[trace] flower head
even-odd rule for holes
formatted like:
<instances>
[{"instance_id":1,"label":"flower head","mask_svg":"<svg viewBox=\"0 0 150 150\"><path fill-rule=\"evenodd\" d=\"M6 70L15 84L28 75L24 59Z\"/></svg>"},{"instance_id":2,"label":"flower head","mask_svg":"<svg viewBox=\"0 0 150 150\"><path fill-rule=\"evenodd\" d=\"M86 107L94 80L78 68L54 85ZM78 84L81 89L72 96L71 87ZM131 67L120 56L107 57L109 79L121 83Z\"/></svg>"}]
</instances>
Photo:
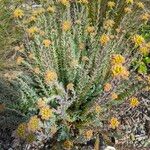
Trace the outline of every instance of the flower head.
<instances>
[{"instance_id":1,"label":"flower head","mask_svg":"<svg viewBox=\"0 0 150 150\"><path fill-rule=\"evenodd\" d=\"M36 27L34 26L32 27L28 29L27 28L27 32L31 38L31 36L32 36L40 30Z\"/></svg>"},{"instance_id":2,"label":"flower head","mask_svg":"<svg viewBox=\"0 0 150 150\"><path fill-rule=\"evenodd\" d=\"M129 4L133 4L133 0L126 0L126 3Z\"/></svg>"},{"instance_id":3,"label":"flower head","mask_svg":"<svg viewBox=\"0 0 150 150\"><path fill-rule=\"evenodd\" d=\"M45 39L44 41L43 39L43 45L47 48L50 46L51 42L49 39Z\"/></svg>"},{"instance_id":4,"label":"flower head","mask_svg":"<svg viewBox=\"0 0 150 150\"><path fill-rule=\"evenodd\" d=\"M67 86L67 90L72 90L70 91L74 90L74 84L73 83L69 83Z\"/></svg>"},{"instance_id":5,"label":"flower head","mask_svg":"<svg viewBox=\"0 0 150 150\"><path fill-rule=\"evenodd\" d=\"M135 34L132 39L132 40L135 44L135 46L139 46L143 44L144 42L145 44L145 41L143 37L141 35Z\"/></svg>"},{"instance_id":6,"label":"flower head","mask_svg":"<svg viewBox=\"0 0 150 150\"><path fill-rule=\"evenodd\" d=\"M128 7L126 7L125 9L124 7L124 12L128 14L130 14L132 11L132 9Z\"/></svg>"},{"instance_id":7,"label":"flower head","mask_svg":"<svg viewBox=\"0 0 150 150\"><path fill-rule=\"evenodd\" d=\"M91 130L87 130L84 134L84 137L89 140L93 137L93 130L89 129Z\"/></svg>"},{"instance_id":8,"label":"flower head","mask_svg":"<svg viewBox=\"0 0 150 150\"><path fill-rule=\"evenodd\" d=\"M55 7L49 6L47 9L48 12L53 13L55 12Z\"/></svg>"},{"instance_id":9,"label":"flower head","mask_svg":"<svg viewBox=\"0 0 150 150\"><path fill-rule=\"evenodd\" d=\"M19 66L24 60L24 58L23 58L20 56L19 56L16 61L16 62Z\"/></svg>"},{"instance_id":10,"label":"flower head","mask_svg":"<svg viewBox=\"0 0 150 150\"><path fill-rule=\"evenodd\" d=\"M100 38L100 42L102 46L106 45L110 40L110 37L106 34L102 34L102 36Z\"/></svg>"},{"instance_id":11,"label":"flower head","mask_svg":"<svg viewBox=\"0 0 150 150\"><path fill-rule=\"evenodd\" d=\"M105 23L103 25L105 30L106 29L107 30L113 27L115 23L113 20L109 19L103 22Z\"/></svg>"},{"instance_id":12,"label":"flower head","mask_svg":"<svg viewBox=\"0 0 150 150\"><path fill-rule=\"evenodd\" d=\"M111 90L112 86L110 83L106 83L104 86L104 91L107 92Z\"/></svg>"},{"instance_id":13,"label":"flower head","mask_svg":"<svg viewBox=\"0 0 150 150\"><path fill-rule=\"evenodd\" d=\"M93 33L95 30L94 26L89 26L86 28L86 32L89 33Z\"/></svg>"},{"instance_id":14,"label":"flower head","mask_svg":"<svg viewBox=\"0 0 150 150\"><path fill-rule=\"evenodd\" d=\"M46 106L47 105L45 100L41 98L37 101L37 105L39 109L40 109Z\"/></svg>"},{"instance_id":15,"label":"flower head","mask_svg":"<svg viewBox=\"0 0 150 150\"><path fill-rule=\"evenodd\" d=\"M111 61L112 65L118 64L122 64L125 63L125 59L122 55L118 54L113 54L112 57Z\"/></svg>"},{"instance_id":16,"label":"flower head","mask_svg":"<svg viewBox=\"0 0 150 150\"><path fill-rule=\"evenodd\" d=\"M71 29L71 22L69 21L64 21L62 24L62 30L66 32L67 31Z\"/></svg>"},{"instance_id":17,"label":"flower head","mask_svg":"<svg viewBox=\"0 0 150 150\"><path fill-rule=\"evenodd\" d=\"M24 14L23 10L22 10L18 8L14 10L13 16L16 18L21 18L25 15Z\"/></svg>"},{"instance_id":18,"label":"flower head","mask_svg":"<svg viewBox=\"0 0 150 150\"><path fill-rule=\"evenodd\" d=\"M144 9L144 4L141 2L137 2L136 5L140 8Z\"/></svg>"},{"instance_id":19,"label":"flower head","mask_svg":"<svg viewBox=\"0 0 150 150\"><path fill-rule=\"evenodd\" d=\"M147 44L143 45L139 47L139 52L144 55L147 55L150 51L150 50L147 45Z\"/></svg>"},{"instance_id":20,"label":"flower head","mask_svg":"<svg viewBox=\"0 0 150 150\"><path fill-rule=\"evenodd\" d=\"M45 81L46 83L50 83L56 81L58 77L56 72L51 70L47 70L49 71L46 71L45 76Z\"/></svg>"},{"instance_id":21,"label":"flower head","mask_svg":"<svg viewBox=\"0 0 150 150\"><path fill-rule=\"evenodd\" d=\"M21 123L18 127L16 131L17 136L21 138L24 138L26 134L26 124L25 123Z\"/></svg>"},{"instance_id":22,"label":"flower head","mask_svg":"<svg viewBox=\"0 0 150 150\"><path fill-rule=\"evenodd\" d=\"M59 0L61 4L63 4L65 6L69 6L70 3L69 0Z\"/></svg>"},{"instance_id":23,"label":"flower head","mask_svg":"<svg viewBox=\"0 0 150 150\"><path fill-rule=\"evenodd\" d=\"M129 70L128 72L127 70L124 66L120 65L113 65L112 68L112 72L114 77L121 77L125 79L128 78L129 74Z\"/></svg>"},{"instance_id":24,"label":"flower head","mask_svg":"<svg viewBox=\"0 0 150 150\"><path fill-rule=\"evenodd\" d=\"M139 105L139 101L136 97L132 97L130 100L130 106L133 108L138 106Z\"/></svg>"},{"instance_id":25,"label":"flower head","mask_svg":"<svg viewBox=\"0 0 150 150\"><path fill-rule=\"evenodd\" d=\"M40 114L42 119L44 120L48 120L52 117L52 113L53 114L51 109L47 106L40 108Z\"/></svg>"},{"instance_id":26,"label":"flower head","mask_svg":"<svg viewBox=\"0 0 150 150\"><path fill-rule=\"evenodd\" d=\"M114 92L111 93L111 98L112 100L116 100L118 97L118 95Z\"/></svg>"},{"instance_id":27,"label":"flower head","mask_svg":"<svg viewBox=\"0 0 150 150\"><path fill-rule=\"evenodd\" d=\"M110 127L113 129L117 128L119 125L120 124L117 118L113 117L112 117L110 121Z\"/></svg>"},{"instance_id":28,"label":"flower head","mask_svg":"<svg viewBox=\"0 0 150 150\"><path fill-rule=\"evenodd\" d=\"M68 150L70 150L73 146L73 142L69 140L66 140L63 144L64 148Z\"/></svg>"},{"instance_id":29,"label":"flower head","mask_svg":"<svg viewBox=\"0 0 150 150\"><path fill-rule=\"evenodd\" d=\"M40 74L40 68L39 67L35 67L33 70L34 73L39 74Z\"/></svg>"},{"instance_id":30,"label":"flower head","mask_svg":"<svg viewBox=\"0 0 150 150\"><path fill-rule=\"evenodd\" d=\"M100 105L96 104L95 108L95 112L98 113L100 113L102 109Z\"/></svg>"},{"instance_id":31,"label":"flower head","mask_svg":"<svg viewBox=\"0 0 150 150\"><path fill-rule=\"evenodd\" d=\"M108 1L108 5L107 3L108 7L112 9L114 6L115 8L115 2L112 1Z\"/></svg>"},{"instance_id":32,"label":"flower head","mask_svg":"<svg viewBox=\"0 0 150 150\"><path fill-rule=\"evenodd\" d=\"M150 14L149 13L145 13L141 15L140 18L142 20L147 22L147 20L148 22L150 18Z\"/></svg>"},{"instance_id":33,"label":"flower head","mask_svg":"<svg viewBox=\"0 0 150 150\"><path fill-rule=\"evenodd\" d=\"M36 116L32 116L29 121L27 125L28 126L28 130L33 132L37 131L40 127L39 126L40 121L38 117Z\"/></svg>"}]
</instances>

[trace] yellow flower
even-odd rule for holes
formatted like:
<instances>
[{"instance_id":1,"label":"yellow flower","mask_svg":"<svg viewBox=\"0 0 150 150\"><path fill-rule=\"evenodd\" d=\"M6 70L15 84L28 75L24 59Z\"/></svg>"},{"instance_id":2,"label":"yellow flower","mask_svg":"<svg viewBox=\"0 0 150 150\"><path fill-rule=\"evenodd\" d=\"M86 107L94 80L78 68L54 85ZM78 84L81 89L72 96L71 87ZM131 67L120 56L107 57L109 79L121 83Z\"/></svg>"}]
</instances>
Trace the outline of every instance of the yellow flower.
<instances>
[{"instance_id":1,"label":"yellow flower","mask_svg":"<svg viewBox=\"0 0 150 150\"><path fill-rule=\"evenodd\" d=\"M113 65L112 68L112 72L114 77L121 77L125 79L127 79L129 75L129 73L125 67L121 65Z\"/></svg>"},{"instance_id":2,"label":"yellow flower","mask_svg":"<svg viewBox=\"0 0 150 150\"><path fill-rule=\"evenodd\" d=\"M79 49L82 50L85 48L85 44L84 43L80 43L79 45Z\"/></svg>"},{"instance_id":3,"label":"yellow flower","mask_svg":"<svg viewBox=\"0 0 150 150\"><path fill-rule=\"evenodd\" d=\"M115 8L115 2L111 1L108 1L108 4L107 4L109 8L110 6L111 10L114 6Z\"/></svg>"},{"instance_id":4,"label":"yellow flower","mask_svg":"<svg viewBox=\"0 0 150 150\"><path fill-rule=\"evenodd\" d=\"M28 130L34 132L40 129L39 125L40 121L38 117L36 116L32 116L29 121L27 125L28 126Z\"/></svg>"},{"instance_id":5,"label":"yellow flower","mask_svg":"<svg viewBox=\"0 0 150 150\"><path fill-rule=\"evenodd\" d=\"M27 28L27 32L31 38L31 36L32 36L40 30L38 28L33 26L34 27L32 27L28 29Z\"/></svg>"},{"instance_id":6,"label":"yellow flower","mask_svg":"<svg viewBox=\"0 0 150 150\"><path fill-rule=\"evenodd\" d=\"M24 14L23 10L22 10L18 8L14 10L13 16L16 18L21 18L25 15Z\"/></svg>"},{"instance_id":7,"label":"yellow flower","mask_svg":"<svg viewBox=\"0 0 150 150\"><path fill-rule=\"evenodd\" d=\"M133 0L126 0L126 3L129 4L133 4Z\"/></svg>"},{"instance_id":8,"label":"yellow flower","mask_svg":"<svg viewBox=\"0 0 150 150\"><path fill-rule=\"evenodd\" d=\"M132 11L132 9L128 7L126 7L125 9L124 7L124 12L130 14Z\"/></svg>"},{"instance_id":9,"label":"yellow flower","mask_svg":"<svg viewBox=\"0 0 150 150\"><path fill-rule=\"evenodd\" d=\"M39 109L42 108L46 106L46 101L44 99L40 98L37 102L37 105Z\"/></svg>"},{"instance_id":10,"label":"yellow flower","mask_svg":"<svg viewBox=\"0 0 150 150\"><path fill-rule=\"evenodd\" d=\"M112 94L111 92L111 99L114 100L118 98L118 95L117 94L113 92Z\"/></svg>"},{"instance_id":11,"label":"yellow flower","mask_svg":"<svg viewBox=\"0 0 150 150\"><path fill-rule=\"evenodd\" d=\"M112 117L110 121L110 127L113 129L117 128L119 125L120 124L117 118L113 117Z\"/></svg>"},{"instance_id":12,"label":"yellow flower","mask_svg":"<svg viewBox=\"0 0 150 150\"><path fill-rule=\"evenodd\" d=\"M95 30L94 26L89 26L86 28L86 32L91 33L93 33Z\"/></svg>"},{"instance_id":13,"label":"yellow flower","mask_svg":"<svg viewBox=\"0 0 150 150\"><path fill-rule=\"evenodd\" d=\"M108 30L109 29L113 27L115 23L113 20L109 19L103 22L105 23L103 25L104 29Z\"/></svg>"},{"instance_id":14,"label":"yellow flower","mask_svg":"<svg viewBox=\"0 0 150 150\"><path fill-rule=\"evenodd\" d=\"M46 40L43 40L43 43L46 48L48 48L52 42L48 39L44 39Z\"/></svg>"},{"instance_id":15,"label":"yellow flower","mask_svg":"<svg viewBox=\"0 0 150 150\"><path fill-rule=\"evenodd\" d=\"M23 58L20 56L19 56L16 61L16 62L19 66L24 60L24 58Z\"/></svg>"},{"instance_id":16,"label":"yellow flower","mask_svg":"<svg viewBox=\"0 0 150 150\"><path fill-rule=\"evenodd\" d=\"M112 86L110 83L106 83L104 86L104 91L107 92L111 90Z\"/></svg>"},{"instance_id":17,"label":"yellow flower","mask_svg":"<svg viewBox=\"0 0 150 150\"><path fill-rule=\"evenodd\" d=\"M137 2L136 5L140 8L144 9L144 4L141 2Z\"/></svg>"},{"instance_id":18,"label":"yellow flower","mask_svg":"<svg viewBox=\"0 0 150 150\"><path fill-rule=\"evenodd\" d=\"M67 90L74 90L74 84L73 83L69 83L67 86Z\"/></svg>"},{"instance_id":19,"label":"yellow flower","mask_svg":"<svg viewBox=\"0 0 150 150\"><path fill-rule=\"evenodd\" d=\"M146 14L142 14L140 17L140 19L147 22L147 20L148 22L150 18L150 14L149 13L144 13Z\"/></svg>"},{"instance_id":20,"label":"yellow flower","mask_svg":"<svg viewBox=\"0 0 150 150\"><path fill-rule=\"evenodd\" d=\"M69 21L64 21L62 24L62 30L66 32L67 31L71 29L71 22Z\"/></svg>"},{"instance_id":21,"label":"yellow flower","mask_svg":"<svg viewBox=\"0 0 150 150\"><path fill-rule=\"evenodd\" d=\"M87 56L83 56L82 59L83 62L85 62L89 61L89 58Z\"/></svg>"},{"instance_id":22,"label":"yellow flower","mask_svg":"<svg viewBox=\"0 0 150 150\"><path fill-rule=\"evenodd\" d=\"M42 119L44 120L48 120L52 117L52 113L53 114L51 109L47 106L40 108L40 114Z\"/></svg>"},{"instance_id":23,"label":"yellow flower","mask_svg":"<svg viewBox=\"0 0 150 150\"><path fill-rule=\"evenodd\" d=\"M46 71L45 76L45 81L46 83L50 83L56 81L58 77L56 72L51 70L47 70L49 71Z\"/></svg>"},{"instance_id":24,"label":"yellow flower","mask_svg":"<svg viewBox=\"0 0 150 150\"><path fill-rule=\"evenodd\" d=\"M110 37L106 34L102 34L102 36L100 38L100 42L102 46L106 45L110 40Z\"/></svg>"},{"instance_id":25,"label":"yellow flower","mask_svg":"<svg viewBox=\"0 0 150 150\"><path fill-rule=\"evenodd\" d=\"M95 111L96 113L100 113L102 109L100 105L99 107L98 103L95 107Z\"/></svg>"},{"instance_id":26,"label":"yellow flower","mask_svg":"<svg viewBox=\"0 0 150 150\"><path fill-rule=\"evenodd\" d=\"M133 108L138 106L139 105L139 101L136 97L132 97L130 100L130 106Z\"/></svg>"},{"instance_id":27,"label":"yellow flower","mask_svg":"<svg viewBox=\"0 0 150 150\"><path fill-rule=\"evenodd\" d=\"M28 22L33 22L31 21L35 22L37 18L35 16L31 16L28 20L30 21Z\"/></svg>"},{"instance_id":28,"label":"yellow flower","mask_svg":"<svg viewBox=\"0 0 150 150\"><path fill-rule=\"evenodd\" d=\"M73 142L69 140L66 140L63 144L64 148L68 150L71 150L73 146Z\"/></svg>"},{"instance_id":29,"label":"yellow flower","mask_svg":"<svg viewBox=\"0 0 150 150\"><path fill-rule=\"evenodd\" d=\"M47 9L48 12L53 13L55 12L55 7L49 6Z\"/></svg>"},{"instance_id":30,"label":"yellow flower","mask_svg":"<svg viewBox=\"0 0 150 150\"><path fill-rule=\"evenodd\" d=\"M79 0L80 3L84 4L88 4L88 0Z\"/></svg>"},{"instance_id":31,"label":"yellow flower","mask_svg":"<svg viewBox=\"0 0 150 150\"><path fill-rule=\"evenodd\" d=\"M132 40L135 44L135 46L139 46L144 43L145 43L145 41L143 37L141 35L135 34L132 39Z\"/></svg>"},{"instance_id":32,"label":"yellow flower","mask_svg":"<svg viewBox=\"0 0 150 150\"><path fill-rule=\"evenodd\" d=\"M37 74L40 74L40 69L37 67L32 70Z\"/></svg>"},{"instance_id":33,"label":"yellow flower","mask_svg":"<svg viewBox=\"0 0 150 150\"><path fill-rule=\"evenodd\" d=\"M93 137L93 130L89 129L91 130L87 130L84 134L84 137L89 140Z\"/></svg>"},{"instance_id":34,"label":"yellow flower","mask_svg":"<svg viewBox=\"0 0 150 150\"><path fill-rule=\"evenodd\" d=\"M118 54L113 54L112 57L111 62L113 65L117 64L121 64L125 63L125 59L122 55Z\"/></svg>"},{"instance_id":35,"label":"yellow flower","mask_svg":"<svg viewBox=\"0 0 150 150\"><path fill-rule=\"evenodd\" d=\"M70 3L69 0L59 0L61 4L63 4L65 6L69 6Z\"/></svg>"},{"instance_id":36,"label":"yellow flower","mask_svg":"<svg viewBox=\"0 0 150 150\"><path fill-rule=\"evenodd\" d=\"M147 45L142 45L141 47L140 45L139 52L144 55L145 55L149 53L149 47L148 49Z\"/></svg>"},{"instance_id":37,"label":"yellow flower","mask_svg":"<svg viewBox=\"0 0 150 150\"><path fill-rule=\"evenodd\" d=\"M17 136L21 137L19 138L24 138L26 134L26 128L27 128L25 123L21 123L18 127L16 131Z\"/></svg>"}]
</instances>

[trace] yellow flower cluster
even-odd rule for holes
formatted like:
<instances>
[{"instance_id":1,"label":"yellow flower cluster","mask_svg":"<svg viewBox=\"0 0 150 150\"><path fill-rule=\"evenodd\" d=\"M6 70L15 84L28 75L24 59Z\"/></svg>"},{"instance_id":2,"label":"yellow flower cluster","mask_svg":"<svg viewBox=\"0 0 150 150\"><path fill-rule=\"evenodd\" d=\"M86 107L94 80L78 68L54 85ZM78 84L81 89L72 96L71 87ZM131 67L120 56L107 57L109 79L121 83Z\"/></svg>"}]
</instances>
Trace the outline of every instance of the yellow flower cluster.
<instances>
[{"instance_id":1,"label":"yellow flower cluster","mask_svg":"<svg viewBox=\"0 0 150 150\"><path fill-rule=\"evenodd\" d=\"M54 7L50 6L47 8L47 10L48 12L53 13L55 12L55 7L53 6Z\"/></svg>"},{"instance_id":2,"label":"yellow flower cluster","mask_svg":"<svg viewBox=\"0 0 150 150\"><path fill-rule=\"evenodd\" d=\"M44 99L40 98L37 102L37 105L39 109L45 107L47 105L45 99L43 98Z\"/></svg>"},{"instance_id":3,"label":"yellow flower cluster","mask_svg":"<svg viewBox=\"0 0 150 150\"><path fill-rule=\"evenodd\" d=\"M62 24L62 30L66 32L67 31L71 29L71 22L69 21L64 21Z\"/></svg>"},{"instance_id":4,"label":"yellow flower cluster","mask_svg":"<svg viewBox=\"0 0 150 150\"><path fill-rule=\"evenodd\" d=\"M133 43L134 41L135 46L139 46L145 43L145 41L143 37L141 35L135 34L132 39Z\"/></svg>"},{"instance_id":5,"label":"yellow flower cluster","mask_svg":"<svg viewBox=\"0 0 150 150\"><path fill-rule=\"evenodd\" d=\"M89 26L86 28L86 32L89 33L93 33L95 30L94 26Z\"/></svg>"},{"instance_id":6,"label":"yellow flower cluster","mask_svg":"<svg viewBox=\"0 0 150 150\"><path fill-rule=\"evenodd\" d=\"M34 27L29 27L31 28L27 29L27 34L28 32L29 37L31 37L35 34L39 32L39 29L37 27L33 26Z\"/></svg>"},{"instance_id":7,"label":"yellow flower cluster","mask_svg":"<svg viewBox=\"0 0 150 150\"><path fill-rule=\"evenodd\" d=\"M124 79L128 79L129 73L130 72L126 69L127 68L122 65L116 65L118 64L112 66L112 72L114 77L120 77Z\"/></svg>"},{"instance_id":8,"label":"yellow flower cluster","mask_svg":"<svg viewBox=\"0 0 150 150\"><path fill-rule=\"evenodd\" d=\"M113 130L114 129L118 127L120 123L117 118L113 117L112 117L110 121L110 126Z\"/></svg>"},{"instance_id":9,"label":"yellow flower cluster","mask_svg":"<svg viewBox=\"0 0 150 150\"><path fill-rule=\"evenodd\" d=\"M84 137L89 140L93 137L93 130L89 129L91 130L87 130L84 134Z\"/></svg>"},{"instance_id":10,"label":"yellow flower cluster","mask_svg":"<svg viewBox=\"0 0 150 150\"><path fill-rule=\"evenodd\" d=\"M49 106L45 106L45 107L40 108L40 114L42 119L44 120L48 120L52 117L52 113L53 115L51 108L50 110Z\"/></svg>"},{"instance_id":11,"label":"yellow flower cluster","mask_svg":"<svg viewBox=\"0 0 150 150\"><path fill-rule=\"evenodd\" d=\"M118 97L118 95L114 92L111 93L111 98L112 100L116 100Z\"/></svg>"},{"instance_id":12,"label":"yellow flower cluster","mask_svg":"<svg viewBox=\"0 0 150 150\"><path fill-rule=\"evenodd\" d=\"M144 9L144 4L141 2L137 2L136 5L140 8Z\"/></svg>"},{"instance_id":13,"label":"yellow flower cluster","mask_svg":"<svg viewBox=\"0 0 150 150\"><path fill-rule=\"evenodd\" d=\"M24 14L23 10L22 10L18 8L16 9L15 9L13 14L14 18L21 18L25 15Z\"/></svg>"},{"instance_id":14,"label":"yellow flower cluster","mask_svg":"<svg viewBox=\"0 0 150 150\"><path fill-rule=\"evenodd\" d=\"M56 81L58 77L56 72L51 70L47 70L49 71L46 71L45 76L44 78L46 83L50 83Z\"/></svg>"},{"instance_id":15,"label":"yellow flower cluster","mask_svg":"<svg viewBox=\"0 0 150 150\"><path fill-rule=\"evenodd\" d=\"M141 15L140 18L142 20L146 22L150 20L150 14L149 13L145 13Z\"/></svg>"},{"instance_id":16,"label":"yellow flower cluster","mask_svg":"<svg viewBox=\"0 0 150 150\"><path fill-rule=\"evenodd\" d=\"M38 130L39 129L40 129L39 123L40 125L40 119L35 115L36 116L32 116L29 121L27 125L28 126L28 130L32 132L34 132Z\"/></svg>"},{"instance_id":17,"label":"yellow flower cluster","mask_svg":"<svg viewBox=\"0 0 150 150\"><path fill-rule=\"evenodd\" d=\"M24 57L23 59L20 55L16 60L17 65L19 65L24 61Z\"/></svg>"},{"instance_id":18,"label":"yellow flower cluster","mask_svg":"<svg viewBox=\"0 0 150 150\"><path fill-rule=\"evenodd\" d=\"M113 20L109 19L105 21L104 21L103 25L104 29L108 30L109 29L113 27L115 23Z\"/></svg>"},{"instance_id":19,"label":"yellow flower cluster","mask_svg":"<svg viewBox=\"0 0 150 150\"><path fill-rule=\"evenodd\" d=\"M110 41L110 37L106 34L102 34L102 36L100 38L100 42L102 46L104 46Z\"/></svg>"},{"instance_id":20,"label":"yellow flower cluster","mask_svg":"<svg viewBox=\"0 0 150 150\"><path fill-rule=\"evenodd\" d=\"M27 127L25 123L21 123L18 127L16 131L18 137L19 136L20 138L24 138L26 134L26 129Z\"/></svg>"},{"instance_id":21,"label":"yellow flower cluster","mask_svg":"<svg viewBox=\"0 0 150 150\"><path fill-rule=\"evenodd\" d=\"M110 83L106 83L104 86L104 91L107 92L111 90L112 89L112 85Z\"/></svg>"},{"instance_id":22,"label":"yellow flower cluster","mask_svg":"<svg viewBox=\"0 0 150 150\"><path fill-rule=\"evenodd\" d=\"M48 39L44 39L46 40L43 40L43 43L46 48L48 48L52 42Z\"/></svg>"},{"instance_id":23,"label":"yellow flower cluster","mask_svg":"<svg viewBox=\"0 0 150 150\"><path fill-rule=\"evenodd\" d=\"M138 106L139 105L139 101L136 97L132 97L130 100L130 106L133 108Z\"/></svg>"},{"instance_id":24,"label":"yellow flower cluster","mask_svg":"<svg viewBox=\"0 0 150 150\"><path fill-rule=\"evenodd\" d=\"M125 63L125 59L122 55L118 54L113 54L112 57L111 61L112 65L118 64L122 64Z\"/></svg>"},{"instance_id":25,"label":"yellow flower cluster","mask_svg":"<svg viewBox=\"0 0 150 150\"><path fill-rule=\"evenodd\" d=\"M67 86L67 90L69 90L73 91L74 89L74 84L73 83L69 83Z\"/></svg>"},{"instance_id":26,"label":"yellow flower cluster","mask_svg":"<svg viewBox=\"0 0 150 150\"><path fill-rule=\"evenodd\" d=\"M133 4L133 0L126 0L126 3L129 4Z\"/></svg>"},{"instance_id":27,"label":"yellow flower cluster","mask_svg":"<svg viewBox=\"0 0 150 150\"><path fill-rule=\"evenodd\" d=\"M67 140L63 143L64 149L71 150L73 146L73 142L69 140Z\"/></svg>"},{"instance_id":28,"label":"yellow flower cluster","mask_svg":"<svg viewBox=\"0 0 150 150\"><path fill-rule=\"evenodd\" d=\"M70 3L69 0L59 0L61 4L63 4L65 6L69 6Z\"/></svg>"},{"instance_id":29,"label":"yellow flower cluster","mask_svg":"<svg viewBox=\"0 0 150 150\"><path fill-rule=\"evenodd\" d=\"M115 8L115 2L112 1L108 1L108 5L107 3L108 7L112 9L114 6Z\"/></svg>"},{"instance_id":30,"label":"yellow flower cluster","mask_svg":"<svg viewBox=\"0 0 150 150\"><path fill-rule=\"evenodd\" d=\"M132 9L128 7L126 7L125 9L124 7L124 12L128 14L132 13Z\"/></svg>"}]
</instances>

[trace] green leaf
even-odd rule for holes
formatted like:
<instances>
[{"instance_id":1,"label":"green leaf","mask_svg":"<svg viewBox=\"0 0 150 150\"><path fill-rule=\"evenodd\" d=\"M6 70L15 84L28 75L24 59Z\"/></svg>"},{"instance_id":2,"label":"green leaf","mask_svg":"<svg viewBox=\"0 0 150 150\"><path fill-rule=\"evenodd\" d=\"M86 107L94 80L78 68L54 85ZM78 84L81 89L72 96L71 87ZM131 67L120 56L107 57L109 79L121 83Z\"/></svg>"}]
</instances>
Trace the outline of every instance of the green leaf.
<instances>
[{"instance_id":1,"label":"green leaf","mask_svg":"<svg viewBox=\"0 0 150 150\"><path fill-rule=\"evenodd\" d=\"M147 66L143 63L141 64L140 65L138 69L138 72L142 74L146 74L148 69L147 70Z\"/></svg>"}]
</instances>

